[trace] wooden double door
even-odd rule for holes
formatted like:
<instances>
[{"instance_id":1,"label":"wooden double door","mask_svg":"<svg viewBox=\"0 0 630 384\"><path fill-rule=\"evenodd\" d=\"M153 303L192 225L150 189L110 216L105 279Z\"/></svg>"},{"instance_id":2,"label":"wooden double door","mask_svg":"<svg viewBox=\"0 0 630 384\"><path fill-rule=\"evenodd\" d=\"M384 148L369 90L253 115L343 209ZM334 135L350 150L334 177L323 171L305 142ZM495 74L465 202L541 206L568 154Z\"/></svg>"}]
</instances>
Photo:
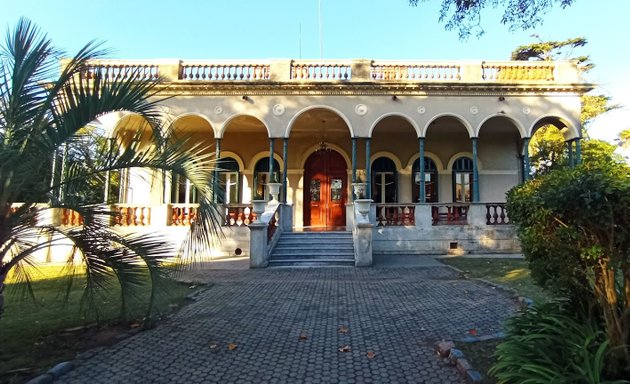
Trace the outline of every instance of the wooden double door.
<instances>
[{"instance_id":1,"label":"wooden double door","mask_svg":"<svg viewBox=\"0 0 630 384\"><path fill-rule=\"evenodd\" d=\"M347 200L347 163L337 151L327 149L314 152L306 161L304 173L305 177L304 192L304 226L322 230L344 227L346 223L345 205Z\"/></svg>"}]
</instances>

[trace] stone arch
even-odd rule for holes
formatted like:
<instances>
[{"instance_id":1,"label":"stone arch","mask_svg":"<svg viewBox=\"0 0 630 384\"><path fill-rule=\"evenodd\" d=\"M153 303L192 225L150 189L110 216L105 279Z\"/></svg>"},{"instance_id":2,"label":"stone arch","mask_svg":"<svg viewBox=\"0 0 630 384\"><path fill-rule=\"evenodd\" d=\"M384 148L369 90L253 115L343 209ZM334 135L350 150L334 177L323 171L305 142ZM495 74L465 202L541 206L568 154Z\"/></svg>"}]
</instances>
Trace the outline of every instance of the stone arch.
<instances>
[{"instance_id":1,"label":"stone arch","mask_svg":"<svg viewBox=\"0 0 630 384\"><path fill-rule=\"evenodd\" d=\"M225 158L229 157L234 159L237 163L241 172L245 169L245 166L243 161L241 157L236 153L231 151L227 151L221 150L220 155L221 158Z\"/></svg>"},{"instance_id":2,"label":"stone arch","mask_svg":"<svg viewBox=\"0 0 630 384\"><path fill-rule=\"evenodd\" d=\"M236 119L240 117L243 117L255 119L261 123L264 127L266 131L268 139L271 135L271 131L269 126L263 117L255 114L247 113L238 113L230 116L224 121L220 128L218 133L217 138L223 138L230 124Z\"/></svg>"},{"instance_id":3,"label":"stone arch","mask_svg":"<svg viewBox=\"0 0 630 384\"><path fill-rule=\"evenodd\" d=\"M349 120L342 111L336 108L326 105L316 104L318 105L311 105L300 110L291 118L287 125L284 137L289 138L294 125L298 118L304 113L314 109L324 109L334 113L340 117L345 123L350 133L350 137L354 137L354 132L351 124Z\"/></svg>"},{"instance_id":4,"label":"stone arch","mask_svg":"<svg viewBox=\"0 0 630 384\"><path fill-rule=\"evenodd\" d=\"M258 161L264 158L269 158L269 151L261 151L254 155L250 161L246 170L249 171L253 171ZM282 158L279 154L275 153L274 154L274 158L278 163L280 167L279 171L283 171L283 162Z\"/></svg>"},{"instance_id":5,"label":"stone arch","mask_svg":"<svg viewBox=\"0 0 630 384\"><path fill-rule=\"evenodd\" d=\"M206 126L201 128L209 128L209 131L213 133L213 137L217 136L214 128L214 124L204 115L199 113L193 112L185 113L174 117L172 121L169 125L172 130L176 129L177 126L180 121L193 120L199 120L203 122Z\"/></svg>"},{"instance_id":6,"label":"stone arch","mask_svg":"<svg viewBox=\"0 0 630 384\"><path fill-rule=\"evenodd\" d=\"M444 170L444 166L442 162L438 156L431 152L426 152L425 150L424 156L431 159L435 164L438 171L438 172ZM419 153L415 153L410 159L405 168L406 169L411 170L416 160L419 159Z\"/></svg>"},{"instance_id":7,"label":"stone arch","mask_svg":"<svg viewBox=\"0 0 630 384\"><path fill-rule=\"evenodd\" d=\"M569 140L581 138L581 124L571 119L564 116L560 116L556 114L551 114L538 117L530 126L528 131L529 133L528 137L532 137L535 133L537 129L543 126L548 124L553 125L559 129L568 128L563 134L565 140Z\"/></svg>"},{"instance_id":8,"label":"stone arch","mask_svg":"<svg viewBox=\"0 0 630 384\"><path fill-rule=\"evenodd\" d=\"M507 120L512 123L519 133L521 138L528 137L528 132L527 130L520 121L508 115L501 113L495 113L484 118L477 127L476 132L476 137L479 137L480 132L483 127L485 123L494 118L502 118Z\"/></svg>"},{"instance_id":9,"label":"stone arch","mask_svg":"<svg viewBox=\"0 0 630 384\"><path fill-rule=\"evenodd\" d=\"M379 151L379 152L372 154L370 158L370 167L377 158L384 157L389 159L393 161L396 167L399 172L402 168L402 164L398 157L394 154L390 152L386 151Z\"/></svg>"},{"instance_id":10,"label":"stone arch","mask_svg":"<svg viewBox=\"0 0 630 384\"><path fill-rule=\"evenodd\" d=\"M431 124L437 120L444 117L449 117L454 119L461 123L467 131L470 137L476 137L474 129L470 123L462 116L454 113L443 113L436 115L429 120L422 131L420 137L426 137L427 132Z\"/></svg>"},{"instance_id":11,"label":"stone arch","mask_svg":"<svg viewBox=\"0 0 630 384\"><path fill-rule=\"evenodd\" d=\"M399 117L408 122L412 127L415 131L418 137L421 137L421 130L417 123L411 118L407 115L402 113L396 112L389 112L391 113L386 113L378 117L372 124L369 131L369 137L372 137L374 131L379 123L385 119L389 117Z\"/></svg>"},{"instance_id":12,"label":"stone arch","mask_svg":"<svg viewBox=\"0 0 630 384\"><path fill-rule=\"evenodd\" d=\"M312 154L320 149L318 145L312 145L305 151L299 161L300 169L304 169L307 160ZM328 143L328 148L334 150L340 154L343 158L347 165L351 164L351 160L350 158L343 149L343 148L337 145L332 143Z\"/></svg>"},{"instance_id":13,"label":"stone arch","mask_svg":"<svg viewBox=\"0 0 630 384\"><path fill-rule=\"evenodd\" d=\"M471 159L473 159L473 154L470 152L458 152L451 156L451 157L448 162L448 164L446 170L451 171L452 171L453 165L458 158L463 157L467 157ZM477 167L480 171L483 167L479 159L477 159Z\"/></svg>"}]
</instances>

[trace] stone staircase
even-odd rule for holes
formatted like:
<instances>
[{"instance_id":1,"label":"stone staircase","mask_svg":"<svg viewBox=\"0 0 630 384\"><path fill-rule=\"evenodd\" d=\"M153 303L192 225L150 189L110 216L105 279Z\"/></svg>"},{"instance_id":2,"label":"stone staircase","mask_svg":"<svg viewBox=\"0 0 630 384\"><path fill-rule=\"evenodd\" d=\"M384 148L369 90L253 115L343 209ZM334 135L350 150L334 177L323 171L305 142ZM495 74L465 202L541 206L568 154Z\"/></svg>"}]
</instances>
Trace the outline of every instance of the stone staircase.
<instances>
[{"instance_id":1,"label":"stone staircase","mask_svg":"<svg viewBox=\"0 0 630 384\"><path fill-rule=\"evenodd\" d=\"M332 232L286 232L282 233L269 259L268 267L287 266L354 266L354 253L352 233L345 231L336 231Z\"/></svg>"}]
</instances>

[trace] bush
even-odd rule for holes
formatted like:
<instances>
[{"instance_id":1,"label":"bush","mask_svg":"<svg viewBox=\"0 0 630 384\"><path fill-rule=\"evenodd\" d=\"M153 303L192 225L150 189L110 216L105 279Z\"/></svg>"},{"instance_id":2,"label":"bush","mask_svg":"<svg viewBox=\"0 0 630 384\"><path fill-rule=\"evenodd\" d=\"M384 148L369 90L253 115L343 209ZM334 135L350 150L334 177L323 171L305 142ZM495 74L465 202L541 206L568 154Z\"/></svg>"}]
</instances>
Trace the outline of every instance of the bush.
<instances>
[{"instance_id":1,"label":"bush","mask_svg":"<svg viewBox=\"0 0 630 384\"><path fill-rule=\"evenodd\" d=\"M498 345L495 354L497 361L489 373L497 379L498 383L540 383L569 384L624 383L625 381L607 381L602 378L605 357L609 350L609 345L598 323L592 319L576 319L567 308L558 303L549 303L529 309L521 314L510 319L507 324L507 335L504 341Z\"/></svg>"},{"instance_id":2,"label":"bush","mask_svg":"<svg viewBox=\"0 0 630 384\"><path fill-rule=\"evenodd\" d=\"M557 295L567 298L573 313L579 316L594 316L602 322L611 353L606 362L606 371L613 375L630 375L630 255L630 168L624 164L599 162L591 165L586 164L572 169L558 170L512 189L508 194L508 210L512 221L518 225L518 232L525 256L529 263L533 278L544 287L551 289Z\"/></svg>"}]
</instances>

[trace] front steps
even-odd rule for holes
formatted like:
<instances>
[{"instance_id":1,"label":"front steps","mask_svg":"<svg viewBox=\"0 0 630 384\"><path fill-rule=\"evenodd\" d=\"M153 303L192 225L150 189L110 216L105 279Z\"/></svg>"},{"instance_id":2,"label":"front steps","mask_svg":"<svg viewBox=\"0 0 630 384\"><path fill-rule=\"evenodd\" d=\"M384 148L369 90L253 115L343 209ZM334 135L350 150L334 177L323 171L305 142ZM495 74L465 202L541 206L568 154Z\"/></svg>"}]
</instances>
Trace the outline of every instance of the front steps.
<instances>
[{"instance_id":1,"label":"front steps","mask_svg":"<svg viewBox=\"0 0 630 384\"><path fill-rule=\"evenodd\" d=\"M270 257L268 267L288 266L306 267L309 266L354 266L354 248L353 244L352 233L347 231L336 231L332 232L286 232L282 233Z\"/></svg>"}]
</instances>

